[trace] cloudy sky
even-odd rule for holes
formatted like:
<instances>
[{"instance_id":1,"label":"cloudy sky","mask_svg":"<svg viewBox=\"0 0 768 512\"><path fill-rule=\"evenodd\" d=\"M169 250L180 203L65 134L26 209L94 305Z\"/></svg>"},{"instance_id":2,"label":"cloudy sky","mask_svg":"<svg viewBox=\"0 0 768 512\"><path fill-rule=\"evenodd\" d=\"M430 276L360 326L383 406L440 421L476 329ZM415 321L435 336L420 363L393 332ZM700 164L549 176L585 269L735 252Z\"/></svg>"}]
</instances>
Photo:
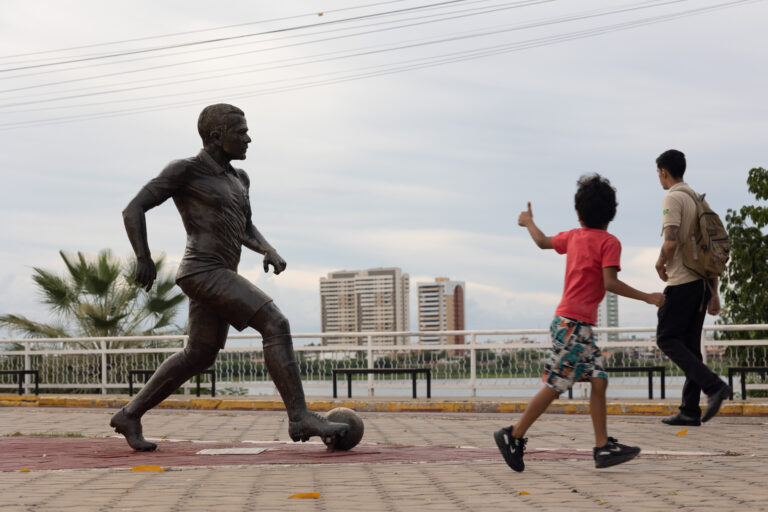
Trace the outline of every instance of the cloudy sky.
<instances>
[{"instance_id":1,"label":"cloudy sky","mask_svg":"<svg viewBox=\"0 0 768 512\"><path fill-rule=\"evenodd\" d=\"M194 155L200 148L195 119L203 106L216 102L234 103L246 111L253 141L242 167L251 175L254 222L289 263L281 276L263 275L260 256L245 251L239 270L273 296L298 333L320 331L319 278L333 270L399 266L412 277L411 326L416 327L415 283L443 276L467 282L467 327L471 329L546 328L562 289L564 257L539 250L515 221L529 200L539 227L549 235L578 226L572 200L578 176L598 171L618 188L619 211L609 230L623 241L621 278L644 291L659 291L664 287L652 268L659 249L662 191L653 162L660 152L675 147L688 155L687 181L721 213L752 201L744 183L750 167L768 166L768 67L768 1L684 0L671 1L457 0L228 2L222 7L199 1L134 2L5 0L0 4L0 258L0 311L46 320L29 277L34 266L63 271L57 250L95 252L105 247L124 257L132 254L119 214L132 196L170 160ZM148 213L150 248L177 264L184 250L183 227L171 201ZM654 307L620 298L620 323L627 326L655 325Z\"/></svg>"}]
</instances>

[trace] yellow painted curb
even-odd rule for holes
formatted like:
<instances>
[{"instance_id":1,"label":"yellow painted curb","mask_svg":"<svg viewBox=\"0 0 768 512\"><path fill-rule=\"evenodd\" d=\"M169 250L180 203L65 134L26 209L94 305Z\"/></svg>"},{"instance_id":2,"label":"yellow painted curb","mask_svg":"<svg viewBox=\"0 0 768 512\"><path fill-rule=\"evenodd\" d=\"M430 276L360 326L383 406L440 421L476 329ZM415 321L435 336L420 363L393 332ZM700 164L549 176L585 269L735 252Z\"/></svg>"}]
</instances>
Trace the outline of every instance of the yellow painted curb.
<instances>
[{"instance_id":1,"label":"yellow painted curb","mask_svg":"<svg viewBox=\"0 0 768 512\"><path fill-rule=\"evenodd\" d=\"M91 408L104 407L102 399L98 398L76 397L68 397L64 399L65 407L86 408Z\"/></svg>"},{"instance_id":2,"label":"yellow painted curb","mask_svg":"<svg viewBox=\"0 0 768 512\"><path fill-rule=\"evenodd\" d=\"M337 407L344 407L363 412L430 412L445 413L466 412L489 413L521 413L527 406L528 401L454 400L425 399L413 400L320 399L308 401L308 408L318 411L327 411ZM130 402L129 398L122 396L103 396L51 395L35 396L10 394L0 396L0 407L56 407L79 408L119 408ZM271 411L285 411L284 404L278 399L219 398L194 398L177 395L162 402L158 407L162 409L194 410ZM607 403L607 412L611 415L635 415L658 416L671 415L677 412L677 402L625 402L617 401ZM768 402L755 403L737 401L723 403L719 416L753 416L768 417ZM555 400L548 410L551 414L589 414L589 402L584 400Z\"/></svg>"},{"instance_id":3,"label":"yellow painted curb","mask_svg":"<svg viewBox=\"0 0 768 512\"><path fill-rule=\"evenodd\" d=\"M222 399L217 409L222 410L284 410L285 408L282 401L274 400L253 400L231 399Z\"/></svg>"},{"instance_id":4,"label":"yellow painted curb","mask_svg":"<svg viewBox=\"0 0 768 512\"><path fill-rule=\"evenodd\" d=\"M497 408L497 412L502 413L516 413L524 411L527 404L527 402L501 402Z\"/></svg>"},{"instance_id":5,"label":"yellow painted curb","mask_svg":"<svg viewBox=\"0 0 768 512\"><path fill-rule=\"evenodd\" d=\"M52 396L41 396L38 400L38 406L43 407L66 407L66 397Z\"/></svg>"},{"instance_id":6,"label":"yellow painted curb","mask_svg":"<svg viewBox=\"0 0 768 512\"><path fill-rule=\"evenodd\" d=\"M678 409L677 405L658 403L651 403L647 404L637 403L623 405L621 414L636 415L667 415L674 414Z\"/></svg>"},{"instance_id":7,"label":"yellow painted curb","mask_svg":"<svg viewBox=\"0 0 768 512\"><path fill-rule=\"evenodd\" d=\"M768 416L768 404L753 404L745 403L743 406L742 416Z\"/></svg>"},{"instance_id":8,"label":"yellow painted curb","mask_svg":"<svg viewBox=\"0 0 768 512\"><path fill-rule=\"evenodd\" d=\"M378 412L441 412L445 413L450 412L479 412L474 403L470 402L453 402L449 401L443 402L439 401L433 402L419 401L421 402L396 402L379 402L371 403L361 402L357 410L366 411L372 410Z\"/></svg>"},{"instance_id":9,"label":"yellow painted curb","mask_svg":"<svg viewBox=\"0 0 768 512\"><path fill-rule=\"evenodd\" d=\"M723 403L717 415L743 415L744 409L745 404L741 403L733 403L735 404L727 403Z\"/></svg>"},{"instance_id":10,"label":"yellow painted curb","mask_svg":"<svg viewBox=\"0 0 768 512\"><path fill-rule=\"evenodd\" d=\"M190 399L186 399L168 398L159 404L156 408L165 409L190 409Z\"/></svg>"},{"instance_id":11,"label":"yellow painted curb","mask_svg":"<svg viewBox=\"0 0 768 512\"><path fill-rule=\"evenodd\" d=\"M27 406L37 406L37 397L33 397L21 395L0 395L0 406L8 406L12 407Z\"/></svg>"},{"instance_id":12,"label":"yellow painted curb","mask_svg":"<svg viewBox=\"0 0 768 512\"><path fill-rule=\"evenodd\" d=\"M218 409L223 399L209 398L194 398L189 400L189 408L195 410L205 410Z\"/></svg>"}]
</instances>

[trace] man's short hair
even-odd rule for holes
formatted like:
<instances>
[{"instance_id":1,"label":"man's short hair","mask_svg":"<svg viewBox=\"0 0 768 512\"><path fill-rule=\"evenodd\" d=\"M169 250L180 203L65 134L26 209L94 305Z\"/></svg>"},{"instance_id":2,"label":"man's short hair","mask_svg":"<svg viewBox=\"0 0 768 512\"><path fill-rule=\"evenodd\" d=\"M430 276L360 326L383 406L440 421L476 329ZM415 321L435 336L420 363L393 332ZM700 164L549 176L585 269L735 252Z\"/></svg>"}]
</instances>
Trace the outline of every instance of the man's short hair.
<instances>
[{"instance_id":1,"label":"man's short hair","mask_svg":"<svg viewBox=\"0 0 768 512\"><path fill-rule=\"evenodd\" d=\"M678 150L670 149L661 154L656 160L657 168L666 170L671 175L675 178L678 179L682 178L686 169L686 160L684 154Z\"/></svg>"},{"instance_id":2,"label":"man's short hair","mask_svg":"<svg viewBox=\"0 0 768 512\"><path fill-rule=\"evenodd\" d=\"M609 180L597 174L583 175L577 182L578 187L575 197L575 208L581 220L586 227L597 229L602 229L615 218L617 205L615 188L612 187Z\"/></svg>"},{"instance_id":3,"label":"man's short hair","mask_svg":"<svg viewBox=\"0 0 768 512\"><path fill-rule=\"evenodd\" d=\"M198 120L198 131L205 146L211 139L211 134L215 131L220 131L221 136L227 130L232 115L244 116L244 112L240 109L232 105L226 104L214 104L204 108L200 114Z\"/></svg>"}]
</instances>

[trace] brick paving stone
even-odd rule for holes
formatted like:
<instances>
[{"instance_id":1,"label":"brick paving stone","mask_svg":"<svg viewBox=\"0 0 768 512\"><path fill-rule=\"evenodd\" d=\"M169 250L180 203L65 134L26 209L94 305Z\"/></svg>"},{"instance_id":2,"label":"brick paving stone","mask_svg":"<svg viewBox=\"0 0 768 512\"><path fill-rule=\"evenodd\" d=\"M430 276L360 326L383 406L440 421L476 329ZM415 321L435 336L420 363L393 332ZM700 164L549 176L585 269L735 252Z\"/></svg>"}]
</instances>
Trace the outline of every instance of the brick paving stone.
<instances>
[{"instance_id":1,"label":"brick paving stone","mask_svg":"<svg viewBox=\"0 0 768 512\"><path fill-rule=\"evenodd\" d=\"M640 458L619 466L598 471L590 460L571 458L559 460L529 460L525 473L513 473L501 459L464 462L408 463L371 463L304 465L191 467L160 473L136 473L121 469L105 469L17 472L0 472L0 508L5 512L63 510L143 511L248 510L324 511L329 510L397 511L556 510L566 505L570 510L633 511L677 510L768 511L768 442L766 418L717 417L702 427L688 429L688 435L678 436L681 428L662 425L657 416L610 417L608 422L610 435L648 450L705 452L731 455L654 458ZM494 447L491 432L519 417L514 414L362 413L366 426L365 443ZM235 411L189 411L155 410L145 417L145 433L151 437L234 443L246 441L287 440L287 424L283 413ZM76 433L88 437L105 437L113 435L107 424L113 411L80 409L0 408L0 435ZM590 450L594 441L588 416L544 415L529 432L529 449ZM320 500L288 499L296 492L322 492Z\"/></svg>"}]
</instances>

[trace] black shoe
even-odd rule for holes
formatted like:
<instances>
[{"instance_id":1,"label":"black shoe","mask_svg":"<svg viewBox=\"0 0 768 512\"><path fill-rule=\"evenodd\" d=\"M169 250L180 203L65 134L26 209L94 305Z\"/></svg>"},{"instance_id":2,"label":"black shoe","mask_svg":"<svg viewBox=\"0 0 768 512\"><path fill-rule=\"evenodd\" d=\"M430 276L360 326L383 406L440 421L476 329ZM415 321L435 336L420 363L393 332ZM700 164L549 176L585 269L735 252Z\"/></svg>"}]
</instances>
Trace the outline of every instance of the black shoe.
<instances>
[{"instance_id":1,"label":"black shoe","mask_svg":"<svg viewBox=\"0 0 768 512\"><path fill-rule=\"evenodd\" d=\"M675 415L662 419L661 422L668 425L681 426L701 426L701 419L690 416L680 412Z\"/></svg>"},{"instance_id":2,"label":"black shoe","mask_svg":"<svg viewBox=\"0 0 768 512\"><path fill-rule=\"evenodd\" d=\"M641 450L639 447L633 447L619 444L615 438L608 437L608 441L605 446L593 448L593 455L596 468L603 468L613 466L630 460L637 456Z\"/></svg>"},{"instance_id":3,"label":"black shoe","mask_svg":"<svg viewBox=\"0 0 768 512\"><path fill-rule=\"evenodd\" d=\"M522 472L525 467L523 457L527 438L516 438L512 436L512 427L508 428L502 428L494 433L494 439L507 464L516 472Z\"/></svg>"},{"instance_id":4,"label":"black shoe","mask_svg":"<svg viewBox=\"0 0 768 512\"><path fill-rule=\"evenodd\" d=\"M718 412L722 404L722 401L729 397L731 393L731 389L728 385L724 385L721 389L713 394L708 396L708 406L703 416L701 421L706 422L715 416Z\"/></svg>"}]
</instances>

